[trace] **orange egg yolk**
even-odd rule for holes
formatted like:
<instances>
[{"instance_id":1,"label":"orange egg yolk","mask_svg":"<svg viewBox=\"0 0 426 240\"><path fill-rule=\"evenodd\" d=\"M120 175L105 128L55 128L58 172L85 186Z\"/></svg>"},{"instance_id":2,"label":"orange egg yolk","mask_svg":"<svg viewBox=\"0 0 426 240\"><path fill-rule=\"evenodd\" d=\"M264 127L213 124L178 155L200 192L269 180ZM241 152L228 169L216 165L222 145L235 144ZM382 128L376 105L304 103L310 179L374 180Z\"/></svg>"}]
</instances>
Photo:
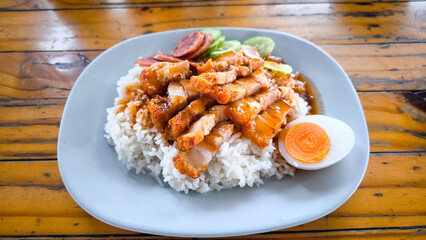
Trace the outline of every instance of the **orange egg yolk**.
<instances>
[{"instance_id":1,"label":"orange egg yolk","mask_svg":"<svg viewBox=\"0 0 426 240\"><path fill-rule=\"evenodd\" d=\"M329 139L324 129L316 124L309 122L304 122L296 124L289 129L285 137L284 142L285 148L289 155L295 159L301 162L311 164L319 162L324 159L328 152L330 146Z\"/></svg>"}]
</instances>

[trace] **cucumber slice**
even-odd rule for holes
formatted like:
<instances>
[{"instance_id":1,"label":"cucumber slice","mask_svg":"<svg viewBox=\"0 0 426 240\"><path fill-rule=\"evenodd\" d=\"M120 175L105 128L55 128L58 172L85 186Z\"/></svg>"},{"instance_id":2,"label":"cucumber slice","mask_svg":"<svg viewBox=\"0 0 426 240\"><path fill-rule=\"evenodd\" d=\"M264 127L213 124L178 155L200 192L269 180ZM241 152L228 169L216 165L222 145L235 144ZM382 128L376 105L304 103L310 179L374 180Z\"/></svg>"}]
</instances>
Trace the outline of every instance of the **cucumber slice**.
<instances>
[{"instance_id":1,"label":"cucumber slice","mask_svg":"<svg viewBox=\"0 0 426 240\"><path fill-rule=\"evenodd\" d=\"M225 41L225 36L219 36L218 39L214 40L209 47L205 52L206 53L210 53L216 50L222 46L222 45Z\"/></svg>"},{"instance_id":2,"label":"cucumber slice","mask_svg":"<svg viewBox=\"0 0 426 240\"><path fill-rule=\"evenodd\" d=\"M270 61L264 61L263 66L266 70L267 69L277 72L280 72L281 70L281 69L278 63Z\"/></svg>"},{"instance_id":3,"label":"cucumber slice","mask_svg":"<svg viewBox=\"0 0 426 240\"><path fill-rule=\"evenodd\" d=\"M239 41L235 40L230 40L232 41L225 41L219 48L214 51L210 53L211 58L214 59L218 58L220 56L233 50L235 51L239 51L241 48L241 44Z\"/></svg>"},{"instance_id":4,"label":"cucumber slice","mask_svg":"<svg viewBox=\"0 0 426 240\"><path fill-rule=\"evenodd\" d=\"M291 66L286 64L279 64L275 62L269 61L264 61L263 66L266 69L268 69L274 72L277 72L286 75L291 74L293 70Z\"/></svg>"},{"instance_id":5,"label":"cucumber slice","mask_svg":"<svg viewBox=\"0 0 426 240\"><path fill-rule=\"evenodd\" d=\"M199 31L202 33L207 34L211 36L212 36L213 40L213 41L217 39L221 36L221 30L213 28L206 28L208 29L203 29Z\"/></svg>"},{"instance_id":6,"label":"cucumber slice","mask_svg":"<svg viewBox=\"0 0 426 240\"><path fill-rule=\"evenodd\" d=\"M281 71L282 72L284 72L286 74L291 74L293 71L292 67L290 65L286 64L279 64Z\"/></svg>"},{"instance_id":7,"label":"cucumber slice","mask_svg":"<svg viewBox=\"0 0 426 240\"><path fill-rule=\"evenodd\" d=\"M274 41L270 38L269 37L257 36L259 37L254 37L246 40L246 41L243 42L244 45L249 45L257 48L258 51L261 56L264 57L268 56L273 50L275 45Z\"/></svg>"},{"instance_id":8,"label":"cucumber slice","mask_svg":"<svg viewBox=\"0 0 426 240\"><path fill-rule=\"evenodd\" d=\"M208 60L206 59L210 58L210 53L216 50L221 47L223 43L225 40L225 36L221 36L216 40L212 42L212 43L207 50L198 57L198 59L203 60Z\"/></svg>"}]
</instances>

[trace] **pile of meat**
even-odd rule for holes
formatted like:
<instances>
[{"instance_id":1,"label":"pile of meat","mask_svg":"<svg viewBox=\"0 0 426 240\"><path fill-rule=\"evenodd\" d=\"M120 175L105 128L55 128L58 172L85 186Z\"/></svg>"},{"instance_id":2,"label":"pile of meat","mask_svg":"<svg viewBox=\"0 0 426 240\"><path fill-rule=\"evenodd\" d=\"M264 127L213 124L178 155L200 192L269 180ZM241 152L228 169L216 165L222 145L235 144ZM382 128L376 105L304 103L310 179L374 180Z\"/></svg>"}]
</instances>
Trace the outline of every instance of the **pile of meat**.
<instances>
[{"instance_id":1,"label":"pile of meat","mask_svg":"<svg viewBox=\"0 0 426 240\"><path fill-rule=\"evenodd\" d=\"M214 154L222 144L228 140L232 134L238 131L260 148L264 148L270 144L270 140L275 137L286 120L286 116L292 108L288 99L289 95L293 90L284 83L289 76L283 76L281 82L272 77L271 73L264 70L262 66L263 60L254 47L246 47L238 52L232 51L225 54L213 61L209 59L205 64L191 65L190 61L180 59L170 55L175 60L165 59L151 64L140 73L138 86L128 86L132 88L140 87L144 91L128 90L135 93L130 98L137 99L138 104L130 107L128 99L121 103L122 107L120 111L130 111L132 115L137 117L138 111L143 105L147 107L152 122L156 127L168 140L178 148L180 152L174 159L174 164L181 174L194 178L198 178L202 172L206 170Z\"/></svg>"}]
</instances>

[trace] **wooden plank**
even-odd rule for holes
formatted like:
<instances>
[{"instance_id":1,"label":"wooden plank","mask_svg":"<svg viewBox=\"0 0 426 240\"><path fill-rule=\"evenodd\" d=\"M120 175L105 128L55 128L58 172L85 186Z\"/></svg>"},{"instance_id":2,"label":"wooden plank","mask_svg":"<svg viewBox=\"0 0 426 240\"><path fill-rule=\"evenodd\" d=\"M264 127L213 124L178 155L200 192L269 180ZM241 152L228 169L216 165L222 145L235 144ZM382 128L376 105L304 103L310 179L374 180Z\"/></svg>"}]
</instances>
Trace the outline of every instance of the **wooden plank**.
<instances>
[{"instance_id":1,"label":"wooden plank","mask_svg":"<svg viewBox=\"0 0 426 240\"><path fill-rule=\"evenodd\" d=\"M73 200L63 186L54 187L48 186L31 185L17 186L13 185L11 186L0 186L0 207L0 216L66 216L79 217L88 215ZM330 216L351 216L355 215L359 216L410 215L408 216L426 215L424 204L426 201L426 188L410 187L396 188L382 187L380 188L359 188L349 200L337 210L330 214Z\"/></svg>"},{"instance_id":2,"label":"wooden plank","mask_svg":"<svg viewBox=\"0 0 426 240\"><path fill-rule=\"evenodd\" d=\"M57 138L59 130L59 126L64 106L62 100L60 105L36 106L0 107L0 130L2 134L0 138L0 159L37 159L56 158L57 148Z\"/></svg>"},{"instance_id":3,"label":"wooden plank","mask_svg":"<svg viewBox=\"0 0 426 240\"><path fill-rule=\"evenodd\" d=\"M417 229L403 230L363 230L353 231L323 232L303 233L296 233L270 234L266 233L259 236L255 235L236 237L233 239L284 239L282 240L300 239L298 240L305 239L307 240L312 239L376 239L382 239L386 240L391 239L424 239L426 233L422 227Z\"/></svg>"},{"instance_id":4,"label":"wooden plank","mask_svg":"<svg viewBox=\"0 0 426 240\"><path fill-rule=\"evenodd\" d=\"M66 98L77 78L91 60L93 60L100 52L95 52L87 51L83 53L77 52L70 53L66 52L32 53L4 53L0 54L0 62L2 63L0 67L0 99L19 98Z\"/></svg>"},{"instance_id":5,"label":"wooden plank","mask_svg":"<svg viewBox=\"0 0 426 240\"><path fill-rule=\"evenodd\" d=\"M274 239L291 240L295 239L300 240L309 240L313 239L317 240L322 239L378 239L382 240L407 239L424 239L425 232L423 228L412 228L414 229L402 230L396 230L392 229L388 230L362 230L347 232L322 232L318 233L314 232L288 233L268 233L246 236L233 237L227 239ZM154 236L138 234L134 236L112 236L107 239L182 239L180 238L166 237L158 236ZM103 239L102 237L90 236L86 236L82 237L71 237L65 239ZM216 238L204 238L207 239L218 239Z\"/></svg>"},{"instance_id":6,"label":"wooden plank","mask_svg":"<svg viewBox=\"0 0 426 240\"><path fill-rule=\"evenodd\" d=\"M425 127L426 117L424 99L425 92L419 93L361 93L358 95L361 101L368 124L371 152L399 151L426 151L426 146Z\"/></svg>"},{"instance_id":7,"label":"wooden plank","mask_svg":"<svg viewBox=\"0 0 426 240\"><path fill-rule=\"evenodd\" d=\"M47 106L61 105L65 105L67 99L65 98L35 98L31 99L0 99L0 107L39 107L39 108Z\"/></svg>"},{"instance_id":8,"label":"wooden plank","mask_svg":"<svg viewBox=\"0 0 426 240\"><path fill-rule=\"evenodd\" d=\"M0 143L17 143L21 142L23 143L28 142L37 143L46 143L51 142L55 143L57 141L58 131L59 126L55 124L56 125L40 125L20 126L2 127L1 130L2 134L0 136Z\"/></svg>"},{"instance_id":9,"label":"wooden plank","mask_svg":"<svg viewBox=\"0 0 426 240\"><path fill-rule=\"evenodd\" d=\"M100 234L104 235L111 234L117 235L121 239L124 237L117 234L137 235L138 239L145 234L132 232L110 226L91 217L47 217L43 216L39 217L23 216L0 216L0 236L14 236L31 235L35 236L42 235L61 235L61 239L65 235L93 235L93 238ZM291 234L295 232L302 233L305 231L330 231L341 230L340 233L354 231L359 231L364 228L366 232L370 228L407 228L421 224L426 220L426 216L399 216L397 217L334 217L322 218L313 222L299 226L274 232L274 234Z\"/></svg>"},{"instance_id":10,"label":"wooden plank","mask_svg":"<svg viewBox=\"0 0 426 240\"><path fill-rule=\"evenodd\" d=\"M347 4L264 5L254 8L250 6L203 7L177 8L121 9L77 10L51 11L33 11L3 12L0 16L0 24L2 31L0 38L0 51L71 50L105 49L125 39L143 34L181 28L195 27L222 26L264 28L291 33L319 44L385 43L400 42L424 42L426 34L422 29L423 23L421 14L426 5L424 2L412 2L408 3L376 3L367 5Z\"/></svg>"},{"instance_id":11,"label":"wooden plank","mask_svg":"<svg viewBox=\"0 0 426 240\"><path fill-rule=\"evenodd\" d=\"M360 187L364 188L367 187L404 187L408 186L415 187L426 187L426 156L424 153L412 154L400 154L386 153L384 154L373 154L370 156L368 168Z\"/></svg>"},{"instance_id":12,"label":"wooden plank","mask_svg":"<svg viewBox=\"0 0 426 240\"><path fill-rule=\"evenodd\" d=\"M5 107L1 108L0 123L4 123L2 126L27 125L31 124L50 125L58 125L60 121L62 114L64 106L62 105L49 105L47 106L29 106L9 107Z\"/></svg>"},{"instance_id":13,"label":"wooden plank","mask_svg":"<svg viewBox=\"0 0 426 240\"><path fill-rule=\"evenodd\" d=\"M25 185L21 186L17 185L13 185L9 186L5 185L0 187L0 206L3 206L0 210L0 216L71 216L75 217L88 216L86 212L80 208L76 202L70 196L63 185L59 186L29 185Z\"/></svg>"},{"instance_id":14,"label":"wooden plank","mask_svg":"<svg viewBox=\"0 0 426 240\"><path fill-rule=\"evenodd\" d=\"M1 127L0 142L0 158L5 157L21 158L42 159L56 157L57 141L59 128L59 124L55 124L53 125L33 125L27 126L23 125L19 126Z\"/></svg>"},{"instance_id":15,"label":"wooden plank","mask_svg":"<svg viewBox=\"0 0 426 240\"><path fill-rule=\"evenodd\" d=\"M423 204L426 200L426 188L413 188L409 187L399 188L392 188L383 187L379 188L359 188L349 200L337 210L330 214L330 216L364 215L426 215L426 212Z\"/></svg>"},{"instance_id":16,"label":"wooden plank","mask_svg":"<svg viewBox=\"0 0 426 240\"><path fill-rule=\"evenodd\" d=\"M314 233L291 233L279 234L269 233L254 235L229 238L227 239L274 239L291 240L295 239L300 240L309 240L313 239L317 240L324 239L371 239L389 240L400 239L424 239L425 231L421 228L417 229L401 230L385 230L379 231L361 230L354 232L333 233L329 234L328 232ZM112 236L107 239L182 239L180 238L167 237L157 236L153 236L138 235L134 236ZM102 237L90 236L83 237L71 237L65 239L103 239ZM205 238L208 239L213 239L211 238Z\"/></svg>"},{"instance_id":17,"label":"wooden plank","mask_svg":"<svg viewBox=\"0 0 426 240\"><path fill-rule=\"evenodd\" d=\"M426 44L395 44L393 45L327 45L319 46L336 59L350 77L354 85L358 91L368 91L399 90L426 90L426 66L422 64L422 60L426 55Z\"/></svg>"},{"instance_id":18,"label":"wooden plank","mask_svg":"<svg viewBox=\"0 0 426 240\"><path fill-rule=\"evenodd\" d=\"M125 1L121 0L110 1L102 0L80 0L78 1L72 0L52 1L34 0L4 0L0 2L0 9L5 10L25 10L68 9L91 8L124 8L159 7L172 6L176 7L183 6L219 6L242 5L268 5L304 3L327 3L330 1L324 0L288 0L281 2L277 2L273 0L268 0L256 1L250 0L218 1L181 1L159 0L129 0ZM372 2L368 0L333 0L334 3L345 3L349 2L351 3L368 4ZM384 3L389 1L396 2L406 2L409 0L400 0L396 1L392 0L383 0Z\"/></svg>"},{"instance_id":19,"label":"wooden plank","mask_svg":"<svg viewBox=\"0 0 426 240\"><path fill-rule=\"evenodd\" d=\"M6 185L10 186L14 185L23 186L27 186L36 185L50 187L63 188L63 183L59 172L58 165L57 161L22 161L18 162L0 162L0 181L1 185Z\"/></svg>"},{"instance_id":20,"label":"wooden plank","mask_svg":"<svg viewBox=\"0 0 426 240\"><path fill-rule=\"evenodd\" d=\"M378 229L383 228L390 228L397 227L401 228L408 227L423 225L426 216L375 216L371 217L357 216L348 216L340 217L326 216L315 221L308 223L295 227L288 229L280 230L285 232L294 231L307 231L327 229L331 230L350 229L369 229L374 228Z\"/></svg>"},{"instance_id":21,"label":"wooden plank","mask_svg":"<svg viewBox=\"0 0 426 240\"><path fill-rule=\"evenodd\" d=\"M50 142L42 143L0 143L0 160L3 159L55 159L57 151L57 146L56 142L48 141Z\"/></svg>"},{"instance_id":22,"label":"wooden plank","mask_svg":"<svg viewBox=\"0 0 426 240\"><path fill-rule=\"evenodd\" d=\"M89 216L77 217L65 216L67 217L31 216L0 216L0 236L29 235L37 236L38 235L68 235L75 234L73 235L90 234L135 234L135 233L110 226Z\"/></svg>"},{"instance_id":23,"label":"wooden plank","mask_svg":"<svg viewBox=\"0 0 426 240\"><path fill-rule=\"evenodd\" d=\"M424 135L424 124L426 121L426 115L424 112L424 102L423 98L415 93L398 93L370 92L368 93L360 93L359 96L364 109L368 125L371 144L371 152L419 151L426 151L426 139ZM56 105L50 105L42 107L30 106L4 107L0 107L0 129L4 130L8 137L4 136L0 138L0 159L27 159L56 158L56 154L58 127L62 114L64 101L62 100ZM420 105L416 102L420 100Z\"/></svg>"},{"instance_id":24,"label":"wooden plank","mask_svg":"<svg viewBox=\"0 0 426 240\"><path fill-rule=\"evenodd\" d=\"M395 45L325 45L321 47L333 56L345 69L358 91L387 90L426 90L426 70L420 61L426 54L426 44L399 44ZM4 99L18 98L23 99L46 98L66 98L80 73L84 70L85 66L102 51L83 51L81 52L62 52L0 53L0 76L0 105L23 104L16 101L12 104ZM49 104L48 102L39 100L38 104ZM36 104L29 101L27 104Z\"/></svg>"}]
</instances>

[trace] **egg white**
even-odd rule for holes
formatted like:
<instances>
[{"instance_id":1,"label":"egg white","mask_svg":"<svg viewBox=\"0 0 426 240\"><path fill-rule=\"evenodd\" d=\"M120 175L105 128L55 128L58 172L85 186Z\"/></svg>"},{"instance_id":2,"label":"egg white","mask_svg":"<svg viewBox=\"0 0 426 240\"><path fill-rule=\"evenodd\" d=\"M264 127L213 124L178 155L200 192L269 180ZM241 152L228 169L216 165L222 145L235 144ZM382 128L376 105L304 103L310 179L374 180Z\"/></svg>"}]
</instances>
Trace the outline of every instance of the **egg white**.
<instances>
[{"instance_id":1,"label":"egg white","mask_svg":"<svg viewBox=\"0 0 426 240\"><path fill-rule=\"evenodd\" d=\"M295 120L289 123L280 134L278 144L280 153L290 165L300 169L311 170L315 170L327 167L343 159L353 148L355 141L355 135L351 127L350 127L345 123L337 119L323 115L309 115ZM286 150L284 144L285 134L292 126L302 122L310 122L319 125L326 133L329 139L330 147L328 152L324 159L317 163L309 164L301 162L293 158Z\"/></svg>"}]
</instances>

